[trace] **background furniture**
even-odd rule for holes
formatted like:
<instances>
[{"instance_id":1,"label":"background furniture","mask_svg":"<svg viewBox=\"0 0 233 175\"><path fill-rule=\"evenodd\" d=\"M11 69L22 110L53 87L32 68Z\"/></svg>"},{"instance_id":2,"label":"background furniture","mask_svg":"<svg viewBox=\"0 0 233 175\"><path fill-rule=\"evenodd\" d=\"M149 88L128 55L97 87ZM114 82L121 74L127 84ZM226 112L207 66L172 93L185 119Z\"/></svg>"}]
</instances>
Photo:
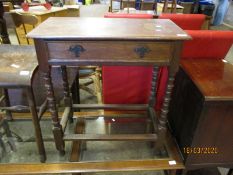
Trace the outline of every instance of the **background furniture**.
<instances>
[{"instance_id":1,"label":"background furniture","mask_svg":"<svg viewBox=\"0 0 233 175\"><path fill-rule=\"evenodd\" d=\"M217 101L221 99L221 95L214 92L213 90L217 89L223 93L227 92L219 89L223 88L217 83L217 79L220 84L229 90L227 79L231 80L231 76L229 72L225 73L222 72L222 77L220 72L225 70L222 61L231 47L233 42L233 32L229 31L196 31L187 31L193 38L194 40L185 42L182 54L182 60L190 60L188 59L199 60L206 59L206 61L198 62L194 66L195 61L189 62L193 67L191 74L189 72L185 73L186 70L180 72L176 82L182 87L174 89L173 97L175 98L171 105L176 101L177 111L172 108L172 112L168 115L170 116L169 121L179 144L182 152L184 145L191 145L195 147L195 143L194 136L201 139L197 142L203 146L215 147L215 143L210 140L221 136L221 129L217 129L216 132L211 129L213 127L212 120L214 124L218 120L220 120L224 113L221 114L217 113L210 117L212 118L207 118L211 128L204 130L216 135L205 136L203 133L200 133L198 127L203 126L202 121L202 117L208 117L208 113L203 114L211 102L211 101L205 98L206 96L205 88L209 94L213 91L213 101ZM183 156L186 157L191 156L185 161L188 169L201 168L206 166L208 162L210 163L215 161L219 163L225 161L225 162L229 161L222 156L227 152L223 152L219 155L206 156L207 159L200 160L198 157L202 158L202 155L193 154L185 155ZM221 106L215 108L220 110L228 106L227 103L222 101L216 102L216 104ZM182 90L182 94L179 101L177 101L177 96ZM226 146L225 142L221 142L222 146L218 145L220 149ZM194 70L200 72L200 76L202 79L197 79L199 75ZM187 127L179 122L182 118L182 122L186 123ZM195 94L189 94L187 93L194 90ZM177 118L176 123L171 117ZM194 105L189 108L188 106L190 103ZM216 70L213 70L213 66L217 66ZM176 116L178 111L180 118ZM195 158L196 163L191 161ZM197 167L197 160L200 163ZM205 138L203 143L201 138ZM212 160L207 160L210 156ZM212 119L215 115L216 120ZM192 69L191 68L187 68L188 71ZM202 49L204 45L206 49ZM177 128L179 124L180 130ZM221 156L222 161L219 161ZM197 68L198 65L201 68ZM208 145L207 141L210 141ZM203 65L199 64L203 63ZM226 123L230 123L230 121ZM184 117L189 116L191 117Z\"/></svg>"},{"instance_id":2,"label":"background furniture","mask_svg":"<svg viewBox=\"0 0 233 175\"><path fill-rule=\"evenodd\" d=\"M103 17L105 13L107 13L109 10L109 5L107 4L93 4L89 5L81 5L80 8L80 17Z\"/></svg>"},{"instance_id":3,"label":"background furniture","mask_svg":"<svg viewBox=\"0 0 233 175\"><path fill-rule=\"evenodd\" d=\"M42 6L32 6L34 7L29 7L29 11L27 12L26 12L21 9L19 9L11 10L12 16L15 23L16 29L16 33L20 44L33 44L33 41L29 39L27 39L25 34L32 30L34 27L48 18L54 16L63 17L67 16L67 8L59 7L53 7L49 10Z\"/></svg>"},{"instance_id":4,"label":"background furniture","mask_svg":"<svg viewBox=\"0 0 233 175\"><path fill-rule=\"evenodd\" d=\"M26 35L26 34L34 28L38 23L38 18L34 15L27 14L11 13L11 16L13 20L15 27L14 26L15 31L18 41L19 44L30 45L28 44L33 44L33 40L27 38Z\"/></svg>"},{"instance_id":5,"label":"background furniture","mask_svg":"<svg viewBox=\"0 0 233 175\"><path fill-rule=\"evenodd\" d=\"M6 23L5 19L3 18L4 14L4 11L3 2L23 2L20 0L0 0L0 38L1 36L0 41L0 43L9 44L10 42L7 30Z\"/></svg>"},{"instance_id":6,"label":"background furniture","mask_svg":"<svg viewBox=\"0 0 233 175\"><path fill-rule=\"evenodd\" d=\"M181 68L175 80L175 87L173 92L171 104L168 118L171 130L177 141L184 159L186 170L209 167L215 167L219 166L228 167L232 167L233 165L232 138L233 130L232 126L233 122L232 114L233 110L233 65L225 62L219 59L198 59L194 58L192 59L186 59L181 61Z\"/></svg>"},{"instance_id":7,"label":"background furniture","mask_svg":"<svg viewBox=\"0 0 233 175\"><path fill-rule=\"evenodd\" d=\"M1 61L0 74L0 87L5 89L6 92L8 91L8 89L14 88L24 89L27 95L28 104L32 115L32 120L33 122L36 139L38 150L40 157L40 162L45 162L46 158L44 145L40 126L39 119L36 107L35 99L34 94L32 88L32 80L37 67L36 55L33 47L29 46L19 46L5 45L1 45L0 50L1 55L0 56ZM21 111L20 106L15 108L11 109L10 105L5 107L1 107L1 109L17 111L17 110ZM5 100L7 100L7 104L10 104L8 96L7 97L8 93L5 92Z\"/></svg>"},{"instance_id":8,"label":"background furniture","mask_svg":"<svg viewBox=\"0 0 233 175\"><path fill-rule=\"evenodd\" d=\"M57 7L51 6L53 7L49 10L48 10L43 6L31 6L33 7L29 7L29 11L23 11L23 9L19 9L11 10L10 12L14 13L14 12L22 14L29 14L34 15L38 17L38 22L40 23L47 19L47 18L52 17L65 17L67 13L67 8L63 7Z\"/></svg>"}]
</instances>

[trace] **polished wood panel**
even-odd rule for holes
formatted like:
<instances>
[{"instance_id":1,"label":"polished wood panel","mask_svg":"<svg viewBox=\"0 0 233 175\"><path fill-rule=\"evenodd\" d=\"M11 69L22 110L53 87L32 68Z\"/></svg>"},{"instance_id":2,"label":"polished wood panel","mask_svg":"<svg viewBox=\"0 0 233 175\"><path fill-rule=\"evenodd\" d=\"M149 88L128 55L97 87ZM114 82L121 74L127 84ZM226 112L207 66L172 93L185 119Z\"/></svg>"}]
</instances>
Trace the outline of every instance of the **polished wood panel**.
<instances>
[{"instance_id":1,"label":"polished wood panel","mask_svg":"<svg viewBox=\"0 0 233 175\"><path fill-rule=\"evenodd\" d=\"M206 59L195 61L197 60L193 60L189 59L191 60L182 60L181 62L181 66L186 73L190 76L192 80L198 87L205 98L205 100L212 101L219 100L217 101L224 100L222 101L229 100L233 100L233 65L229 63L226 63L221 60L206 60Z\"/></svg>"},{"instance_id":2,"label":"polished wood panel","mask_svg":"<svg viewBox=\"0 0 233 175\"><path fill-rule=\"evenodd\" d=\"M65 18L58 18L54 17L50 18L42 24L28 34L27 36L33 38L54 39L58 40L60 39L64 39L83 40L81 39L90 40L107 40L111 39L118 40L161 40L188 40L192 38L187 34L180 28L171 21L167 19L129 19L93 18L71 18L73 17ZM70 26L65 29L60 25L65 26ZM158 29L155 29L157 25Z\"/></svg>"},{"instance_id":3,"label":"polished wood panel","mask_svg":"<svg viewBox=\"0 0 233 175\"><path fill-rule=\"evenodd\" d=\"M169 62L169 60L172 56L173 43L159 42L153 43L155 42L134 42L136 43L128 42L124 42L118 41L120 42L114 41L116 42L108 41L102 41L101 43L97 42L85 41L78 42L49 42L48 47L49 55L50 59L54 59L53 58L65 60L66 59L75 59L86 62L90 60L92 62L121 62L130 61L132 62L136 60L136 62L156 62L165 64ZM81 46L85 50L78 55L78 58L75 53L74 53L69 50L77 46ZM134 50L144 48L148 50L142 57ZM98 55L98 57L95 56Z\"/></svg>"},{"instance_id":4,"label":"polished wood panel","mask_svg":"<svg viewBox=\"0 0 233 175\"><path fill-rule=\"evenodd\" d=\"M223 166L232 168L233 164L232 139L233 129L232 125L233 123L232 113L233 115L233 97L232 99L233 91L233 65L232 65L221 60L212 60L209 59L205 60L181 60L181 68L177 74L168 116L170 127L176 139L184 158L184 162L187 169Z\"/></svg>"}]
</instances>

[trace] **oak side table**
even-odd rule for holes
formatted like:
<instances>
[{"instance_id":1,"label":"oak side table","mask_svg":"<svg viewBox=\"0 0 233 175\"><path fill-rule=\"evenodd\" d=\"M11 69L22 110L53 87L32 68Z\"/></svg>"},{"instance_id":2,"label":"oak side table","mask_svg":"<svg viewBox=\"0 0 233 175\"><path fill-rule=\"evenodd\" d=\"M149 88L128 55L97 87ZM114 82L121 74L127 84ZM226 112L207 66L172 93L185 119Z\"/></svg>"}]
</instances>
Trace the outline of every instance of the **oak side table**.
<instances>
[{"instance_id":1,"label":"oak side table","mask_svg":"<svg viewBox=\"0 0 233 175\"><path fill-rule=\"evenodd\" d=\"M43 75L45 82L45 86L47 90L47 97L53 125L53 131L56 147L63 155L65 145L64 141L72 141L76 140L87 141L118 141L122 140L137 141L149 141L156 142L157 148L160 148L163 144L164 138L166 134L166 127L167 115L170 98L170 94L173 86L174 76L178 70L180 54L182 47L183 41L191 39L184 31L169 20L165 19L117 19L95 18L58 18L54 17L47 20L38 26L27 35L34 40L39 64L39 68ZM119 104L98 105L84 104L72 104L67 77L66 66L80 66L82 65L124 65L153 66L153 75L151 87L151 94L149 98L148 104L121 105ZM92 134L72 134L66 135L64 133L68 119L72 120L73 114L72 115L73 108L84 109L103 109L126 110L143 110L148 111L148 115L153 123L153 134L128 134L114 135ZM54 96L53 85L51 80L50 71L52 65L60 65L62 71L64 91L64 98L66 107L61 120L59 120ZM158 70L160 66L168 66L169 70L169 76L164 104L161 112L161 116L158 119L153 109L155 102L155 95Z\"/></svg>"}]
</instances>

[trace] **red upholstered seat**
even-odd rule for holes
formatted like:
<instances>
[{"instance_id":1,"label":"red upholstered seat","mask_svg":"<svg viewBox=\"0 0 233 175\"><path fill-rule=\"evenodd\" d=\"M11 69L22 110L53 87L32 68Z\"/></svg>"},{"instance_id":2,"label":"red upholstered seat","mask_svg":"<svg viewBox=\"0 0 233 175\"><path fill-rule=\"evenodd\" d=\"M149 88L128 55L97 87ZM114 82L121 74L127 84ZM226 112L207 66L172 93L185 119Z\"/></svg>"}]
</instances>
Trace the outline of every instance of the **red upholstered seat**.
<instances>
[{"instance_id":1,"label":"red upholstered seat","mask_svg":"<svg viewBox=\"0 0 233 175\"><path fill-rule=\"evenodd\" d=\"M158 17L161 19L169 19L173 21L175 23L181 28L185 30L200 30L205 20L206 16L202 14L162 14Z\"/></svg>"},{"instance_id":2,"label":"red upholstered seat","mask_svg":"<svg viewBox=\"0 0 233 175\"><path fill-rule=\"evenodd\" d=\"M183 48L181 59L186 59L190 58L197 59L210 59L210 65L211 63L211 59L224 59L226 55L231 47L233 43L233 31L223 31L203 30L187 30L186 32L190 35L191 35L193 39L188 41L185 41ZM161 106L163 101L166 84L167 79L168 75L167 69L163 69L160 73L160 77L157 96L157 109L160 109Z\"/></svg>"},{"instance_id":3,"label":"red upholstered seat","mask_svg":"<svg viewBox=\"0 0 233 175\"><path fill-rule=\"evenodd\" d=\"M145 19L152 19L153 17L153 15L151 14L145 14L147 13L143 14L127 14L113 13L108 13L103 16L106 18L130 18Z\"/></svg>"}]
</instances>

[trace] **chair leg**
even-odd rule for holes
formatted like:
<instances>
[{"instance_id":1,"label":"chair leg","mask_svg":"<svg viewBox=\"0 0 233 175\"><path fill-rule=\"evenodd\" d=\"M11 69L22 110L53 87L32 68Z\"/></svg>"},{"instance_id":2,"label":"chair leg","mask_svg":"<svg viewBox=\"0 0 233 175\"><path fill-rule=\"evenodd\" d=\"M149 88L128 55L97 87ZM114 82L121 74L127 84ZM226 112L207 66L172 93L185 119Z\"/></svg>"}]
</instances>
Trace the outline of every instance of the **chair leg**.
<instances>
[{"instance_id":1,"label":"chair leg","mask_svg":"<svg viewBox=\"0 0 233 175\"><path fill-rule=\"evenodd\" d=\"M46 156L44 144L43 140L42 135L41 129L37 112L36 107L35 100L32 88L30 87L28 87L27 90L27 96L30 110L32 115L32 119L35 131L36 140L39 153L40 157L40 160L43 164L46 160Z\"/></svg>"},{"instance_id":2,"label":"chair leg","mask_svg":"<svg viewBox=\"0 0 233 175\"><path fill-rule=\"evenodd\" d=\"M8 122L3 120L2 122L2 126L4 130L8 140L8 144L10 145L12 151L16 151L16 148L15 143L13 139L12 133L9 127Z\"/></svg>"},{"instance_id":3,"label":"chair leg","mask_svg":"<svg viewBox=\"0 0 233 175\"><path fill-rule=\"evenodd\" d=\"M10 102L8 92L8 90L4 88L5 103L5 106L10 107ZM6 110L6 116L8 120L13 120L12 113L10 111Z\"/></svg>"}]
</instances>

